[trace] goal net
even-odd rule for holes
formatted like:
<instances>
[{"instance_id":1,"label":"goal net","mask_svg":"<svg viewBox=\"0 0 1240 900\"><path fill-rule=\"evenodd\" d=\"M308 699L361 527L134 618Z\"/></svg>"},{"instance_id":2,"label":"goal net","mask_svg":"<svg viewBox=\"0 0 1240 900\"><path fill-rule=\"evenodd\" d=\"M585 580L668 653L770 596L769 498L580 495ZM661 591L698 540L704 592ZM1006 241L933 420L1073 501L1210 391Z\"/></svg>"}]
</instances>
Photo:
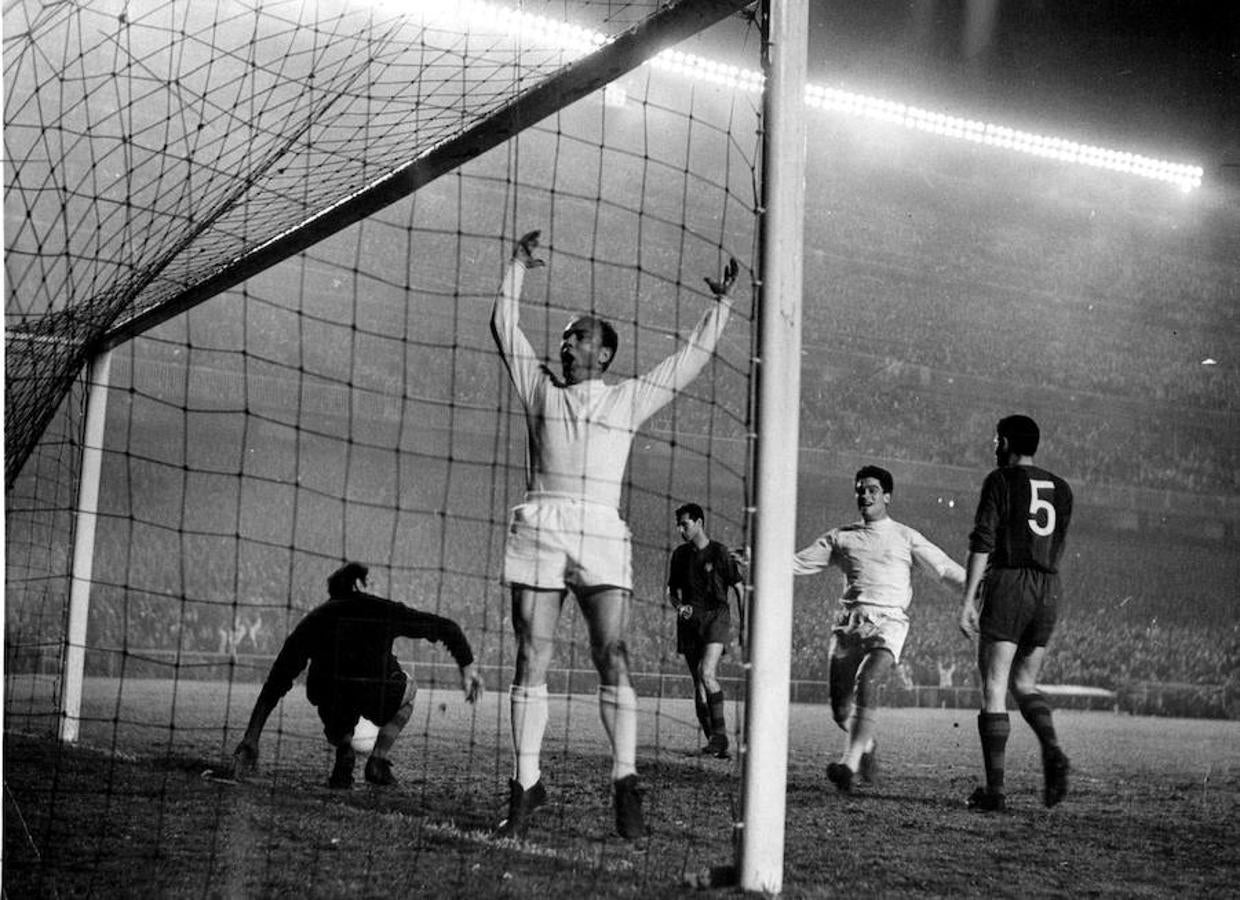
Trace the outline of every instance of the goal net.
<instances>
[{"instance_id":1,"label":"goal net","mask_svg":"<svg viewBox=\"0 0 1240 900\"><path fill-rule=\"evenodd\" d=\"M514 654L507 593L498 583L508 511L524 491L525 423L489 334L490 309L517 235L539 227L549 265L527 283L522 325L538 352L554 359L561 329L574 311L592 312L615 323L621 346L610 377L640 375L674 351L713 299L704 283L732 256L743 263L735 315L711 364L636 436L621 511L634 532L635 608L628 649L642 706L641 745L661 764L734 770L693 758L701 739L664 589L677 505L703 506L713 536L735 547L745 543L760 85L756 28L737 3L460 3L12 4L6 11L6 735L54 735L73 713L82 756L73 763L106 779L105 816L80 837L103 887L144 854L189 852L155 832L121 846L124 828L169 817L173 794L219 784L198 777L222 774L264 677L289 630L326 596L324 578L346 559L369 565L373 592L458 621L473 645L489 694L473 709L462 702L456 668L441 646L401 641L397 651L422 689L394 762L425 828L479 835L494 825L511 766L506 695ZM606 773L588 644L581 617L570 611L560 625L549 686L554 698L545 752L565 792L576 779L599 786L589 827L607 830ZM290 791L314 798L331 765L321 727L297 685L266 727L258 785L275 809ZM80 713L63 709L82 452L102 449ZM379 885L388 869L359 850L342 865L274 860L276 839L233 872L244 890L270 891L351 870ZM38 856L10 857L6 868L35 884L57 865L40 837L55 830L67 796L19 806ZM552 805L564 826L553 852L571 861L591 854L567 799ZM727 848L736 784L712 800L707 854ZM737 645L725 666L733 734L740 728L741 663ZM100 439L85 431L87 396L102 384L106 421ZM157 882L162 890L204 890L182 873ZM403 876L411 886L443 876L430 867ZM158 798L142 790L154 769Z\"/></svg>"}]
</instances>

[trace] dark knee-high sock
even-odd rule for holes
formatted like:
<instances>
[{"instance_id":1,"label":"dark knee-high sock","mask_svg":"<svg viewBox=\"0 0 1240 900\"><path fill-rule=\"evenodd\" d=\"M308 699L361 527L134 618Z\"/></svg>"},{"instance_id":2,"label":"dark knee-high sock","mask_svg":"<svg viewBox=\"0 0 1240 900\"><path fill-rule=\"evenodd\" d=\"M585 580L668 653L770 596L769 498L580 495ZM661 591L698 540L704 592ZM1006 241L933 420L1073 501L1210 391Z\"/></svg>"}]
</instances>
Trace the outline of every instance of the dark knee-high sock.
<instances>
[{"instance_id":1,"label":"dark knee-high sock","mask_svg":"<svg viewBox=\"0 0 1240 900\"><path fill-rule=\"evenodd\" d=\"M709 711L710 731L711 736L726 736L725 699L723 691L719 690L708 695L707 699Z\"/></svg>"},{"instance_id":2,"label":"dark knee-high sock","mask_svg":"<svg viewBox=\"0 0 1240 900\"><path fill-rule=\"evenodd\" d=\"M695 692L694 699L697 719L704 735L709 738L712 732L711 727L711 721L710 708L707 699Z\"/></svg>"},{"instance_id":3,"label":"dark knee-high sock","mask_svg":"<svg viewBox=\"0 0 1240 900\"><path fill-rule=\"evenodd\" d=\"M1002 792L1004 788L1005 772L1005 750L1010 731L1010 719L1007 713L991 713L981 712L978 717L978 729L981 742L987 787L992 792Z\"/></svg>"},{"instance_id":4,"label":"dark knee-high sock","mask_svg":"<svg viewBox=\"0 0 1240 900\"><path fill-rule=\"evenodd\" d=\"M1054 727L1051 707L1045 696L1040 693L1032 693L1017 698L1020 712L1037 737L1044 752L1048 751L1058 746L1057 736Z\"/></svg>"}]
</instances>

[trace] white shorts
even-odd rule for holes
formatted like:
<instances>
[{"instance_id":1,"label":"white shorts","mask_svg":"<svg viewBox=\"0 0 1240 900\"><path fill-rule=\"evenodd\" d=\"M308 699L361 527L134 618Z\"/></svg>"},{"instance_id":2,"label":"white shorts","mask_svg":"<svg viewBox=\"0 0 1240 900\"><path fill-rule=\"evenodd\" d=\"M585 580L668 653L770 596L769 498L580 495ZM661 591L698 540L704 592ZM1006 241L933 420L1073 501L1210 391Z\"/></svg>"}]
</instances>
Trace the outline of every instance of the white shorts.
<instances>
[{"instance_id":1,"label":"white shorts","mask_svg":"<svg viewBox=\"0 0 1240 900\"><path fill-rule=\"evenodd\" d=\"M907 615L898 609L869 605L859 605L841 609L837 612L833 625L832 631L841 648L850 647L866 651L883 648L889 649L898 664L908 634L909 622Z\"/></svg>"},{"instance_id":2,"label":"white shorts","mask_svg":"<svg viewBox=\"0 0 1240 900\"><path fill-rule=\"evenodd\" d=\"M529 499L512 510L506 543L502 579L504 584L551 590L571 589L576 593L593 588L615 587L632 590L632 556L630 531L615 509L605 505L577 499L544 496Z\"/></svg>"}]
</instances>

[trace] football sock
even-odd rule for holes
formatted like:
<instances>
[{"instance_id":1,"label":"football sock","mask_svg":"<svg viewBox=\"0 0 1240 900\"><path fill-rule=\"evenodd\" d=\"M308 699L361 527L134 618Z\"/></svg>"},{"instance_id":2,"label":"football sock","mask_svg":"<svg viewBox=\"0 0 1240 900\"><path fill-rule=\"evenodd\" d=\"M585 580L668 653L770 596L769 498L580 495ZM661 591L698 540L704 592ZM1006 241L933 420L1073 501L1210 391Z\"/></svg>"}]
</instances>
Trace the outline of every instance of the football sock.
<instances>
[{"instance_id":1,"label":"football sock","mask_svg":"<svg viewBox=\"0 0 1240 900\"><path fill-rule=\"evenodd\" d=\"M611 743L613 759L612 779L617 780L636 773L637 713L637 700L635 690L630 686L600 685L599 690L599 710L604 729Z\"/></svg>"},{"instance_id":2,"label":"football sock","mask_svg":"<svg viewBox=\"0 0 1240 900\"><path fill-rule=\"evenodd\" d=\"M1005 750L1010 731L1010 719L1007 713L992 713L980 712L978 718L978 728L981 744L988 791L999 794L1004 790L1005 768Z\"/></svg>"},{"instance_id":3,"label":"football sock","mask_svg":"<svg viewBox=\"0 0 1240 900\"><path fill-rule=\"evenodd\" d=\"M712 737L718 735L726 737L725 698L723 691L719 690L708 695L709 719L710 729L708 734Z\"/></svg>"},{"instance_id":4,"label":"football sock","mask_svg":"<svg viewBox=\"0 0 1240 900\"><path fill-rule=\"evenodd\" d=\"M540 752L548 717L548 698L546 683L536 686L511 685L510 692L511 723L514 752L514 777L526 791L531 788L541 779L540 764Z\"/></svg>"},{"instance_id":5,"label":"football sock","mask_svg":"<svg viewBox=\"0 0 1240 900\"><path fill-rule=\"evenodd\" d=\"M850 722L850 731L848 747L843 760L855 773L858 769L861 757L870 747L876 727L877 714L875 710L868 707L857 706Z\"/></svg>"},{"instance_id":6,"label":"football sock","mask_svg":"<svg viewBox=\"0 0 1240 900\"><path fill-rule=\"evenodd\" d=\"M694 700L697 719L705 736L709 737L712 733L711 722L711 713L709 705L706 699L699 693L695 691Z\"/></svg>"},{"instance_id":7,"label":"football sock","mask_svg":"<svg viewBox=\"0 0 1240 900\"><path fill-rule=\"evenodd\" d=\"M1044 695L1036 692L1017 698L1020 712L1039 740L1044 752L1058 745L1057 738L1053 723L1052 710Z\"/></svg>"}]
</instances>

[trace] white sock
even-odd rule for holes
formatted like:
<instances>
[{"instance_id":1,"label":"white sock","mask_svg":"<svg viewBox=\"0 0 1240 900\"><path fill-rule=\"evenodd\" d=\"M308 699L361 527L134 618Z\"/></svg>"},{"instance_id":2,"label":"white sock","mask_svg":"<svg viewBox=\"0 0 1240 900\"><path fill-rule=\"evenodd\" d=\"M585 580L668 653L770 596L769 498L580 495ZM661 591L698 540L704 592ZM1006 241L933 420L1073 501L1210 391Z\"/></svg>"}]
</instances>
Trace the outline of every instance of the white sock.
<instances>
[{"instance_id":1,"label":"white sock","mask_svg":"<svg viewBox=\"0 0 1240 900\"><path fill-rule=\"evenodd\" d=\"M514 777L527 791L541 779L540 762L541 746L548 718L548 701L547 684L535 686L512 685L510 689L510 714L514 753Z\"/></svg>"},{"instance_id":2,"label":"white sock","mask_svg":"<svg viewBox=\"0 0 1240 900\"><path fill-rule=\"evenodd\" d=\"M613 763L612 780L618 780L636 773L637 715L637 700L635 690L630 686L601 685L599 689L599 701L600 717L612 747Z\"/></svg>"}]
</instances>

